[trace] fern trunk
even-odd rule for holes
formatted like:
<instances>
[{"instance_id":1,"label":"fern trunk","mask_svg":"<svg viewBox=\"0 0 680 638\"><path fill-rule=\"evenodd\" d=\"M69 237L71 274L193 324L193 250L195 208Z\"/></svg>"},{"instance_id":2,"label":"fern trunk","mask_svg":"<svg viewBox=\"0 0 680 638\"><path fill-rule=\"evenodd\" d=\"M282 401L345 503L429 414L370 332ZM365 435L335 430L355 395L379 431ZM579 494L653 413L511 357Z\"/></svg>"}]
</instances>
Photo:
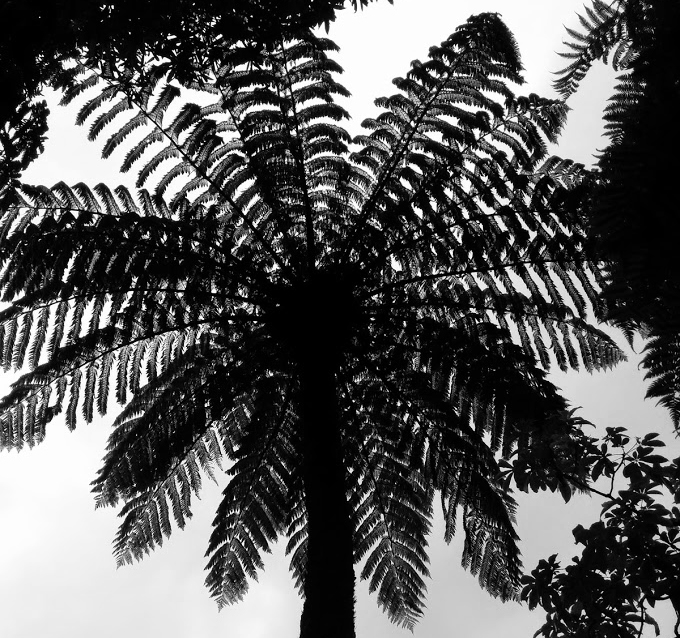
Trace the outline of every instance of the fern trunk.
<instances>
[{"instance_id":1,"label":"fern trunk","mask_svg":"<svg viewBox=\"0 0 680 638\"><path fill-rule=\"evenodd\" d=\"M354 638L355 579L353 565L352 529L345 485L345 471L342 452L336 378L332 357L319 355L323 350L316 349L316 354L308 355L301 368L303 479L304 483L309 532L307 570L304 586L304 604L302 613L300 638Z\"/></svg>"}]
</instances>

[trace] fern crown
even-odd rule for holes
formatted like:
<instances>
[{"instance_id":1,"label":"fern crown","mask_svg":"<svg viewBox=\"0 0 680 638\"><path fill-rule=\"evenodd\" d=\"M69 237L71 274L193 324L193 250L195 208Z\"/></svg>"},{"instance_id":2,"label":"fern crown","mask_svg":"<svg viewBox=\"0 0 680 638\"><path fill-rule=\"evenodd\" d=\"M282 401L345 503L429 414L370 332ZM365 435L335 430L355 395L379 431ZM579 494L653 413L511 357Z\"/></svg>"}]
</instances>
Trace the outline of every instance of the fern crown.
<instances>
[{"instance_id":1,"label":"fern crown","mask_svg":"<svg viewBox=\"0 0 680 638\"><path fill-rule=\"evenodd\" d=\"M333 42L310 34L263 50L242 46L229 49L204 82L187 85L168 80L163 63L154 68L146 91L134 100L116 93L103 75L78 66L65 86L64 102L85 99L77 121L89 124L91 139L103 139L105 157L123 148L122 171L137 170L137 190L84 185L22 188L11 196L0 221L3 300L10 305L1 314L1 364L24 372L0 405L0 444L18 448L42 441L47 423L62 412L70 429L120 403L104 464L93 484L98 506L124 505L113 551L119 564L141 558L190 517L192 501L206 475L219 480L223 461L228 477L208 548L207 587L221 605L242 598L274 540L286 535L293 574L302 585L307 570L307 514L301 470L301 373L310 358L331 370L335 380L355 560L391 619L411 627L422 612L428 561L426 550L435 495L440 497L449 541L461 522L466 536L463 563L492 594L508 599L516 596L520 569L512 496L498 483L498 458L532 442L548 427L569 429L564 402L544 375L552 360L561 368L604 368L622 357L610 338L584 320L589 307L598 312L597 277L585 258L583 213L586 173L581 165L546 156L546 140L555 140L566 116L563 102L512 93L523 78L516 43L496 14L474 16L395 83L397 93L375 100L382 113L363 122L363 133L352 139L342 124L348 115L335 99L348 93L338 81Z\"/></svg>"}]
</instances>

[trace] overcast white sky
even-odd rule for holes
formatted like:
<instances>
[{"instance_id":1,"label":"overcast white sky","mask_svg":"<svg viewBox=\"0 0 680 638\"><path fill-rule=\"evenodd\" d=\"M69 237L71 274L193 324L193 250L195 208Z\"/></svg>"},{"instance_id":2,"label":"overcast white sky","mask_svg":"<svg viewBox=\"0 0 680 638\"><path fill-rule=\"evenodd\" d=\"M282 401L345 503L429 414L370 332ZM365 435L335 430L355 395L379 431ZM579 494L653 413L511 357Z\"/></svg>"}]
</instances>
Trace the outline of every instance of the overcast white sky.
<instances>
[{"instance_id":1,"label":"overcast white sky","mask_svg":"<svg viewBox=\"0 0 680 638\"><path fill-rule=\"evenodd\" d=\"M220 488L207 486L191 523L154 554L137 565L116 570L109 548L117 525L115 511L95 511L88 484L96 474L112 418L69 432L57 422L50 425L46 442L31 452L0 454L0 635L4 638L139 638L150 636L169 638L296 638L301 607L279 547L243 602L219 613L203 585L204 553ZM410 60L426 57L429 46L439 43L473 12L499 11L518 39L527 71L527 91L551 96L551 72L561 67L555 50L562 50L563 25L577 26L575 13L583 3L569 0L395 0L394 7L380 0L358 16L347 12L331 29L330 36L343 48L337 58L346 71L342 81L354 94L348 108L354 117L353 132L357 132L360 121L373 113L372 98L392 92L391 78L406 73ZM530 638L541 622L543 613L491 600L460 566L461 538L446 546L437 525L431 543L432 574L426 615L413 634L418 638L497 638ZM608 374L560 375L558 382L574 405L583 406L582 415L602 427L623 425L641 431L671 432L665 412L644 401L644 382L633 361ZM599 503L582 496L565 507L555 495L522 497L518 523L526 567L533 567L538 559L560 551L566 562L574 553L571 530L576 524L593 522L599 513ZM117 181L114 166L97 162L98 150L84 142L84 131L71 129L72 113L56 115L47 151L28 176L37 183ZM599 118L604 99L611 93L611 77L599 71L587 83L577 101L559 154L590 164L594 150L604 147ZM405 638L409 633L389 623L362 582L358 587L357 637Z\"/></svg>"}]
</instances>

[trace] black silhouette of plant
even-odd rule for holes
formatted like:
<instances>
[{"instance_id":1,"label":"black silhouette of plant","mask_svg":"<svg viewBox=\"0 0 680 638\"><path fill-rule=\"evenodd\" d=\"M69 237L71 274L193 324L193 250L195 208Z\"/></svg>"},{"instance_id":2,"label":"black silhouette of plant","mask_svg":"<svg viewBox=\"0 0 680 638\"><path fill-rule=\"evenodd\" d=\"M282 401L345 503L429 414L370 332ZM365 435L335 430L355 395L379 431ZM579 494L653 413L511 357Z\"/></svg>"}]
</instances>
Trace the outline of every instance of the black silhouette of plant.
<instances>
[{"instance_id":1,"label":"black silhouette of plant","mask_svg":"<svg viewBox=\"0 0 680 638\"><path fill-rule=\"evenodd\" d=\"M99 506L123 504L114 553L120 564L142 557L191 516L191 498L225 458L228 478L208 549L208 589L221 605L240 599L262 564L261 556L279 536L287 537L292 570L305 600L301 636L353 636L354 567L356 563L392 620L411 627L422 613L428 560L426 549L435 495L440 495L449 541L461 522L466 536L463 563L493 596L516 598L521 568L513 521L515 503L500 481L498 459L556 432L571 435L571 416L545 372L553 355L560 367L609 367L623 356L609 338L584 320L589 305L599 311L595 277L584 254L583 167L546 155L545 139L554 140L565 118L564 104L535 96L516 97L509 85L522 83L516 41L495 14L474 16L395 84L400 92L376 102L385 112L364 122L365 133L352 140L341 124L347 113L333 99L347 92L332 76L340 69L327 55L333 43L309 34L268 47L234 46L199 81L182 85L168 78L166 62L151 69L147 88L132 100L108 75L77 67L66 87L66 102L86 95L78 122L90 121L92 139L107 134L103 155L127 147L122 170L139 169L136 195L124 188L55 185L8 191L0 225L2 260L2 363L25 372L0 404L0 441L5 448L41 442L47 422L63 411L69 428L107 412L114 397L122 406L94 489Z\"/></svg>"}]
</instances>

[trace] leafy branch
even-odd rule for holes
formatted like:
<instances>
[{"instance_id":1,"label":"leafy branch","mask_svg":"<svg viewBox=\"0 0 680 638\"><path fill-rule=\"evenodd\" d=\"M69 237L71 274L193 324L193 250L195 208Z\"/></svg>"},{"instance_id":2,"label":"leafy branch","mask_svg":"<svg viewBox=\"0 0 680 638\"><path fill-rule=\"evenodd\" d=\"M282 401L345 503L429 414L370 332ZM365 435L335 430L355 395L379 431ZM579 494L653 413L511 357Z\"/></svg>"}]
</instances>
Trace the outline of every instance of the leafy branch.
<instances>
[{"instance_id":1,"label":"leafy branch","mask_svg":"<svg viewBox=\"0 0 680 638\"><path fill-rule=\"evenodd\" d=\"M665 445L654 432L632 441L623 427L607 428L607 434L599 441L585 436L581 450L583 461L588 470L585 476L563 475L567 482L604 498L600 519L588 528L578 525L573 531L575 543L584 546L580 556L563 568L555 555L540 561L533 571L523 577L522 599L532 609L540 605L546 612L546 621L535 635L547 638L639 638L647 626L653 627L656 635L660 634L660 627L649 611L658 601L670 600L678 617L673 634L680 637L680 508L680 457L670 461L658 451ZM608 489L600 490L590 484L602 479L608 480ZM521 478L518 484L522 489L522 471L513 466L512 474Z\"/></svg>"}]
</instances>

